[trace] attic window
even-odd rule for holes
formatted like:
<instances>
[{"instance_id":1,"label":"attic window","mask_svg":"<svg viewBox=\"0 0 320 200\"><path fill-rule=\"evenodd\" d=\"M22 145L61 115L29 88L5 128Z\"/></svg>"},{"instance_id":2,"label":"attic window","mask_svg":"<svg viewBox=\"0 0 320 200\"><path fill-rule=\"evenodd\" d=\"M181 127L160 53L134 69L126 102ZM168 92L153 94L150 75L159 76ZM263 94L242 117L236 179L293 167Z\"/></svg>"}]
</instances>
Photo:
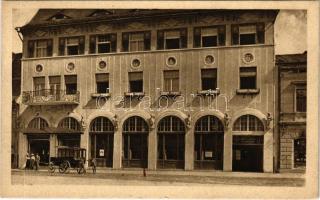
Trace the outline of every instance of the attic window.
<instances>
[{"instance_id":1,"label":"attic window","mask_svg":"<svg viewBox=\"0 0 320 200\"><path fill-rule=\"evenodd\" d=\"M50 20L56 21L64 19L68 19L71 18L61 13L59 13L50 18Z\"/></svg>"},{"instance_id":2,"label":"attic window","mask_svg":"<svg viewBox=\"0 0 320 200\"><path fill-rule=\"evenodd\" d=\"M113 13L107 10L97 10L90 15L92 17L98 17L112 14Z\"/></svg>"}]
</instances>

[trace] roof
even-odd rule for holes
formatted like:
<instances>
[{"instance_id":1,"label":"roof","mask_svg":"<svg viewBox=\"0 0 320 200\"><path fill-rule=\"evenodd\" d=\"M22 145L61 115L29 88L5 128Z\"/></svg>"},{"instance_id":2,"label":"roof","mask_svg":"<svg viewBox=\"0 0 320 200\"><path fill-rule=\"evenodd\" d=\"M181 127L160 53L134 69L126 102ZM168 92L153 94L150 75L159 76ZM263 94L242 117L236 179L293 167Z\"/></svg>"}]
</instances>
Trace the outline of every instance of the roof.
<instances>
[{"instance_id":1,"label":"roof","mask_svg":"<svg viewBox=\"0 0 320 200\"><path fill-rule=\"evenodd\" d=\"M306 64L307 62L307 51L303 52L305 53L299 54L288 54L280 55L276 55L276 63L279 64Z\"/></svg>"}]
</instances>

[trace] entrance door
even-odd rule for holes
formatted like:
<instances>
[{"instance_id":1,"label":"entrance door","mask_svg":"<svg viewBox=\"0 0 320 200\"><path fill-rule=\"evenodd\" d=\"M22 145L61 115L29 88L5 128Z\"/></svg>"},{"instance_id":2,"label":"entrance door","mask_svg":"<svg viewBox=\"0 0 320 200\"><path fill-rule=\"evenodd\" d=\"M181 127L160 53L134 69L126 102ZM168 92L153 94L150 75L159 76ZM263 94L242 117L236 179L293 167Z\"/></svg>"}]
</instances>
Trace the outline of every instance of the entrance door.
<instances>
[{"instance_id":1,"label":"entrance door","mask_svg":"<svg viewBox=\"0 0 320 200\"><path fill-rule=\"evenodd\" d=\"M263 136L233 136L233 171L259 172L263 172Z\"/></svg>"},{"instance_id":2,"label":"entrance door","mask_svg":"<svg viewBox=\"0 0 320 200\"><path fill-rule=\"evenodd\" d=\"M91 152L92 158L96 158L97 164L97 166L106 167L112 167L113 163L113 133L111 134L97 134L91 135L91 146L92 154Z\"/></svg>"},{"instance_id":3,"label":"entrance door","mask_svg":"<svg viewBox=\"0 0 320 200\"><path fill-rule=\"evenodd\" d=\"M50 145L49 139L38 139L32 138L34 139L29 139L29 152L34 154L38 154L40 157L40 165L48 165L49 161Z\"/></svg>"},{"instance_id":4,"label":"entrance door","mask_svg":"<svg viewBox=\"0 0 320 200\"><path fill-rule=\"evenodd\" d=\"M130 134L126 133L128 134L124 134L123 138L124 144L124 150L123 148L124 153L123 166L126 167L136 167L147 168L148 146L147 148L148 140L148 135L146 134Z\"/></svg>"}]
</instances>

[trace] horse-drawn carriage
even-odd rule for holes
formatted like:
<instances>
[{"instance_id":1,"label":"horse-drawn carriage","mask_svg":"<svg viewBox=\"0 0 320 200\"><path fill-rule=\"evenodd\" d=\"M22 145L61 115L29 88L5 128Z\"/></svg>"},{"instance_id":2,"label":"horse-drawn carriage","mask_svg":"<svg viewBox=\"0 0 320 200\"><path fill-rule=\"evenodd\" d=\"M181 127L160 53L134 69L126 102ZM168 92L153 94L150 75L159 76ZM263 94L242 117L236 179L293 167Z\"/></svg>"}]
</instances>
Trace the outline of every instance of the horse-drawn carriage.
<instances>
[{"instance_id":1,"label":"horse-drawn carriage","mask_svg":"<svg viewBox=\"0 0 320 200\"><path fill-rule=\"evenodd\" d=\"M60 173L68 173L71 168L76 169L79 174L84 173L85 173L85 167L84 167L86 160L86 149L77 147L65 147L59 146L58 149L57 153L57 157L50 157L49 170L49 172L53 173L54 172L56 168L58 168Z\"/></svg>"}]
</instances>

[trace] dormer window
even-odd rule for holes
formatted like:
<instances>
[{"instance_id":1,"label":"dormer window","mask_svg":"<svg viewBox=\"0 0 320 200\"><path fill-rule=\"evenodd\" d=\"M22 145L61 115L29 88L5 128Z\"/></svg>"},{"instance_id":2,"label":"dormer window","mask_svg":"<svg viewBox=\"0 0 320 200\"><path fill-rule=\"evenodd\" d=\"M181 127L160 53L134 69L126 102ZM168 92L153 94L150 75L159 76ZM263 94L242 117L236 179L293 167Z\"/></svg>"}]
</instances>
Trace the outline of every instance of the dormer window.
<instances>
[{"instance_id":1,"label":"dormer window","mask_svg":"<svg viewBox=\"0 0 320 200\"><path fill-rule=\"evenodd\" d=\"M61 13L57 13L57 14L53 16L50 18L48 19L50 20L57 21L65 19L69 19L71 18Z\"/></svg>"},{"instance_id":2,"label":"dormer window","mask_svg":"<svg viewBox=\"0 0 320 200\"><path fill-rule=\"evenodd\" d=\"M112 12L104 9L101 9L97 10L90 15L90 17L100 17L112 14Z\"/></svg>"},{"instance_id":3,"label":"dormer window","mask_svg":"<svg viewBox=\"0 0 320 200\"><path fill-rule=\"evenodd\" d=\"M77 37L61 38L59 40L59 55L77 55L84 54L84 37L82 36Z\"/></svg>"},{"instance_id":4,"label":"dormer window","mask_svg":"<svg viewBox=\"0 0 320 200\"><path fill-rule=\"evenodd\" d=\"M103 35L98 35L90 36L90 53L104 53L115 52L116 50L117 42L117 38L116 34L107 34Z\"/></svg>"},{"instance_id":5,"label":"dormer window","mask_svg":"<svg viewBox=\"0 0 320 200\"><path fill-rule=\"evenodd\" d=\"M259 44L263 44L265 39L264 34L265 34L265 30L264 23L257 23L259 24L254 24L236 25L232 25L232 44L235 45L242 45Z\"/></svg>"}]
</instances>

